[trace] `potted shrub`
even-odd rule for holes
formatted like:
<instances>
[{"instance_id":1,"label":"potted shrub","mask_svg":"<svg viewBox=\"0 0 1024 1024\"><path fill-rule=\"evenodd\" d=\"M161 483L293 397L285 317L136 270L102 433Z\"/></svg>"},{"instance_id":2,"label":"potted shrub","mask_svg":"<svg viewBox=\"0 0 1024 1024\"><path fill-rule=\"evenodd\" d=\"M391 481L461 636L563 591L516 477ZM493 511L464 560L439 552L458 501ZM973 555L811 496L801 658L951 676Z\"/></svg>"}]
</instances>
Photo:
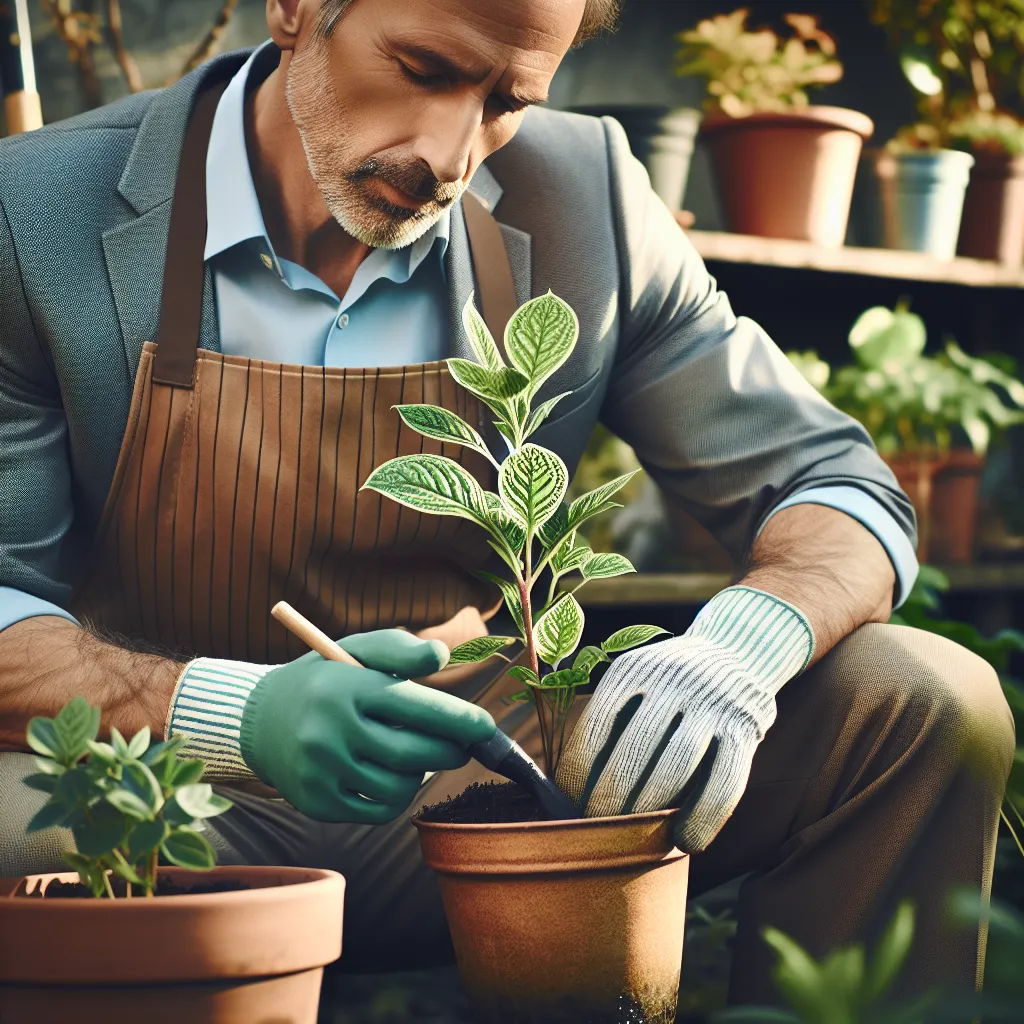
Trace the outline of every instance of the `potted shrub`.
<instances>
[{"instance_id":1,"label":"potted shrub","mask_svg":"<svg viewBox=\"0 0 1024 1024\"><path fill-rule=\"evenodd\" d=\"M926 330L921 319L901 304L893 311L878 306L864 312L853 327L848 338L857 362L833 373L814 353L792 354L790 358L810 382L836 406L862 422L916 508L919 532L920 560L942 564L968 562L972 558L980 477L992 435L1024 420L1024 385L992 359L971 358L951 339L938 357L925 356Z\"/></svg>"},{"instance_id":2,"label":"potted shrub","mask_svg":"<svg viewBox=\"0 0 1024 1024\"><path fill-rule=\"evenodd\" d=\"M1019 266L1024 256L1024 131L1021 92L1024 67L1019 29L1021 11L1013 5L971 3L939 0L923 5L914 0L872 0L872 19L884 27L917 98L921 123L902 134L902 157L897 153L897 167L887 162L889 177L913 179L897 188L903 201L918 211L904 214L902 227L897 213L891 214L886 244L899 239L901 248L913 248L949 258L956 248L955 225L960 224L959 254ZM960 219L958 193L971 165L965 156L955 157L949 151L962 151L975 159Z\"/></svg>"},{"instance_id":3,"label":"potted shrub","mask_svg":"<svg viewBox=\"0 0 1024 1024\"><path fill-rule=\"evenodd\" d=\"M681 212L690 170L695 143L701 120L701 112L690 108L674 108L663 105L602 104L571 107L574 112L598 117L610 116L618 120L625 130L632 152L646 167L654 190L670 210L677 214Z\"/></svg>"},{"instance_id":4,"label":"potted shrub","mask_svg":"<svg viewBox=\"0 0 1024 1024\"><path fill-rule=\"evenodd\" d=\"M29 824L30 831L61 825L72 829L78 850L63 855L71 873L27 876L0 905L0 1019L6 1024L32 1024L65 1020L85 1024L129 1020L199 1024L247 1024L259 1020L315 1024L323 966L340 956L344 878L334 872L299 868L253 867L214 868L214 851L202 834L202 822L232 806L202 781L203 761L178 758L183 737L151 745L148 728L127 740L113 729L110 743L97 741L101 711L78 696L54 719L34 718L27 734L39 770L25 782L50 798Z\"/></svg>"},{"instance_id":5,"label":"potted shrub","mask_svg":"<svg viewBox=\"0 0 1024 1024\"><path fill-rule=\"evenodd\" d=\"M639 1020L667 1024L675 1018L682 950L688 859L673 846L669 812L547 822L514 786L474 786L447 803L423 810L415 819L425 862L437 871L460 970L477 1019L483 1022ZM505 571L482 574L499 588L517 635L480 637L452 650L455 665L505 657L512 647L520 651L507 673L521 688L510 699L531 702L536 710L547 774L556 779L569 714L577 692L598 665L665 632L656 626L635 625L579 650L585 617L574 593L588 581L634 571L621 554L595 553L577 535L581 525L617 505L612 499L635 475L629 472L567 503L568 469L556 454L529 441L565 393L533 405L538 391L570 356L579 335L574 310L550 293L522 305L506 326L502 353L469 300L463 315L476 360L448 359L451 376L493 411L508 452L500 463L475 428L450 412L431 406L398 406L404 424L435 439L471 447L491 461L497 475L497 492L487 492L453 460L431 455L405 455L376 467L364 485L419 511L466 518L484 529Z\"/></svg>"},{"instance_id":6,"label":"potted shrub","mask_svg":"<svg viewBox=\"0 0 1024 1024\"><path fill-rule=\"evenodd\" d=\"M807 89L839 81L843 71L833 39L820 29L814 16L791 14L785 17L792 34L783 40L772 29L747 30L747 8L701 21L695 29L681 33L675 73L706 77L708 92L702 135L710 146L719 195L729 230L742 233L811 241L822 245L840 246L844 243L855 178L863 142L873 134L873 122L862 113L841 108L809 105Z\"/></svg>"}]
</instances>

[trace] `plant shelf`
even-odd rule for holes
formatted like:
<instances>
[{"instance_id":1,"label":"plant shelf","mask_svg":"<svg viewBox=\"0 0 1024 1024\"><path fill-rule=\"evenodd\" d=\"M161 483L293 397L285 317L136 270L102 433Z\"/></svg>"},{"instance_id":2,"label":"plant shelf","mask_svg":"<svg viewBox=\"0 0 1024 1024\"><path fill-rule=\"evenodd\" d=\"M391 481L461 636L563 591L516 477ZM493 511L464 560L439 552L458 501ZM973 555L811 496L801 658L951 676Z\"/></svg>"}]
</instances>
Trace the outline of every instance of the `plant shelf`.
<instances>
[{"instance_id":1,"label":"plant shelf","mask_svg":"<svg viewBox=\"0 0 1024 1024\"><path fill-rule=\"evenodd\" d=\"M807 270L921 282L934 282L978 288L1024 288L1024 269L1008 267L992 261L959 258L949 261L938 260L923 254L878 248L839 247L829 248L805 242L728 233L690 230L686 234L705 261Z\"/></svg>"},{"instance_id":2,"label":"plant shelf","mask_svg":"<svg viewBox=\"0 0 1024 1024\"><path fill-rule=\"evenodd\" d=\"M734 577L725 573L639 573L612 579L591 581L579 594L579 602L585 607L688 605L705 602L733 582ZM1024 564L994 565L943 566L942 571L950 578L951 592L987 592L1024 591Z\"/></svg>"}]
</instances>

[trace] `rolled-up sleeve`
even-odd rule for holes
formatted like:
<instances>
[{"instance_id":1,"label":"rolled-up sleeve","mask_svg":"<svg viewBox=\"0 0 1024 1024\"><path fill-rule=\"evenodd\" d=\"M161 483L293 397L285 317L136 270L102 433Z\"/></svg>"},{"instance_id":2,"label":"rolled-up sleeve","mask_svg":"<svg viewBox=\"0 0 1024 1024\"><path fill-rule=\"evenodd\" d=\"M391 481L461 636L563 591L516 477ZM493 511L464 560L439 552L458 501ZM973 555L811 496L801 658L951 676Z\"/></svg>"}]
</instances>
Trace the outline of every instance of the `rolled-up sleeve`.
<instances>
[{"instance_id":1,"label":"rolled-up sleeve","mask_svg":"<svg viewBox=\"0 0 1024 1024\"><path fill-rule=\"evenodd\" d=\"M900 575L900 600L914 571L905 557L917 547L914 509L862 426L818 395L759 324L737 315L672 215L652 191L644 167L630 154L624 132L614 120L605 119L621 280L619 353L601 414L606 425L634 448L638 458L668 499L692 514L738 559L744 558L767 518L790 501L825 489L858 493L875 504L869 506L846 500L842 508L872 530L889 552ZM888 519L864 511L876 506Z\"/></svg>"}]
</instances>

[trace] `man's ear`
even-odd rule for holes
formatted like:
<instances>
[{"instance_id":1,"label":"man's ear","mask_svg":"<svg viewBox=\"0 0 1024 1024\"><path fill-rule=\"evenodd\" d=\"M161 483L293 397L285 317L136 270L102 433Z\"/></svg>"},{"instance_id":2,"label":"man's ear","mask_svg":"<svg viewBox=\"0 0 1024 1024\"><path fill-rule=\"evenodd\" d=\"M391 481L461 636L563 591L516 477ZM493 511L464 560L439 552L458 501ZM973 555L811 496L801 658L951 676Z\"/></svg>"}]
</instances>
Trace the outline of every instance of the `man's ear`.
<instances>
[{"instance_id":1,"label":"man's ear","mask_svg":"<svg viewBox=\"0 0 1024 1024\"><path fill-rule=\"evenodd\" d=\"M315 18L322 0L266 0L266 17L271 39L283 51L293 51L303 31Z\"/></svg>"}]
</instances>

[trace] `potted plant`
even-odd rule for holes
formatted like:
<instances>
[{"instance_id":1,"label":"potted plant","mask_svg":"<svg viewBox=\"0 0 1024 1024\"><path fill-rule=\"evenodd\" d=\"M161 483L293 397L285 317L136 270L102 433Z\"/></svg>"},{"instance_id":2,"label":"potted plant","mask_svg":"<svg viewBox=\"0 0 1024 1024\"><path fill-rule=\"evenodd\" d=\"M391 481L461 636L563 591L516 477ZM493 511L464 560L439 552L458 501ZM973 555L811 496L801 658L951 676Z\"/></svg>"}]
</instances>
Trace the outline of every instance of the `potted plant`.
<instances>
[{"instance_id":1,"label":"potted plant","mask_svg":"<svg viewBox=\"0 0 1024 1024\"><path fill-rule=\"evenodd\" d=\"M688 108L660 105L601 104L571 107L573 112L597 117L610 116L619 121L626 133L632 152L646 167L654 190L674 214L681 214L696 140L701 121L701 111Z\"/></svg>"},{"instance_id":2,"label":"potted plant","mask_svg":"<svg viewBox=\"0 0 1024 1024\"><path fill-rule=\"evenodd\" d=\"M719 193L729 231L810 241L827 246L841 246L845 239L856 172L864 140L873 135L873 122L862 113L841 108L809 105L807 89L836 82L843 76L834 40L819 28L816 17L789 13L785 19L792 32L785 40L770 29L747 30L747 8L702 21L692 30L681 33L675 73L707 78L708 95L702 133L710 147Z\"/></svg>"},{"instance_id":3,"label":"potted plant","mask_svg":"<svg viewBox=\"0 0 1024 1024\"><path fill-rule=\"evenodd\" d=\"M97 740L101 712L78 696L53 719L33 718L26 733L39 769L25 783L49 796L28 827L32 831L60 825L71 828L78 849L63 856L72 872L24 877L8 898L0 898L0 1019L6 1024L32 1024L65 1020L89 1024L130 1019L205 1024L270 1020L299 1024L315 1024L323 966L340 956L344 879L334 872L299 868L253 867L214 868L214 851L202 833L202 822L232 806L202 781L203 761L178 757L183 737L151 745L147 727L128 740L112 729L110 743Z\"/></svg>"},{"instance_id":4,"label":"potted plant","mask_svg":"<svg viewBox=\"0 0 1024 1024\"><path fill-rule=\"evenodd\" d=\"M515 787L476 787L415 817L425 862L437 871L462 978L478 1019L483 1022L640 1020L661 1024L674 1021L681 963L688 859L673 846L669 812L546 822L532 803L516 797ZM500 463L473 426L446 410L430 406L398 406L404 424L435 439L471 447L493 463L498 491L487 492L453 460L431 455L404 455L375 468L364 485L421 512L464 517L484 530L505 572L482 574L500 590L517 635L480 637L452 650L455 665L504 658L512 647L520 651L507 673L521 688L510 699L531 702L536 710L547 774L556 778L567 721L577 692L598 665L665 632L656 626L638 625L619 630L599 646L580 646L585 615L574 593L588 581L634 571L621 554L595 553L577 535L582 524L618 505L612 499L635 475L629 472L566 503L569 471L558 455L528 440L566 393L533 405L538 393L570 356L579 336L574 310L550 292L519 307L506 327L502 353L469 300L462 314L476 360L448 359L449 373L493 412L508 452Z\"/></svg>"},{"instance_id":5,"label":"potted plant","mask_svg":"<svg viewBox=\"0 0 1024 1024\"><path fill-rule=\"evenodd\" d=\"M926 329L921 319L902 304L892 311L878 306L861 314L848 337L856 362L835 372L814 353L792 354L790 358L807 379L837 407L862 422L913 504L918 518L920 559L939 564L969 562L972 556L981 472L992 435L1024 420L1024 385L993 359L971 358L952 340L947 340L941 355L925 356Z\"/></svg>"},{"instance_id":6,"label":"potted plant","mask_svg":"<svg viewBox=\"0 0 1024 1024\"><path fill-rule=\"evenodd\" d=\"M872 20L883 26L917 97L921 123L901 134L903 159L916 169L917 193L932 193L934 210L925 215L925 200L914 200L904 185L903 200L920 208L918 216L905 215L901 247L916 248L949 258L956 250L962 255L1020 266L1024 255L1024 131L1022 95L1024 60L1021 47L1019 7L1006 4L963 3L958 0L934 0L926 5L913 0L872 0ZM951 151L962 151L975 159L960 218L957 213L959 188L971 166L965 157L953 157ZM894 220L888 238L899 238L899 220ZM953 227L960 225L958 250ZM890 177L898 172L889 165ZM927 173L928 188L921 182Z\"/></svg>"}]
</instances>

